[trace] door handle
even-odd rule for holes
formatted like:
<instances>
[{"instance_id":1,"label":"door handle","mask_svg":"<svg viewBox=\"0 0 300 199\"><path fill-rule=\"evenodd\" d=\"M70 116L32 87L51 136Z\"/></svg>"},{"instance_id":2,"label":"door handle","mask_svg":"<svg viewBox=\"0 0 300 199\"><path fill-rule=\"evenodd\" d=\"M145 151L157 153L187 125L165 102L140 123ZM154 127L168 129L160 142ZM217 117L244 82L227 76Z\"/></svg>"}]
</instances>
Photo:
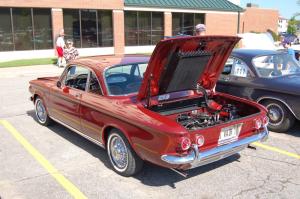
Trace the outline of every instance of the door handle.
<instances>
[{"instance_id":1,"label":"door handle","mask_svg":"<svg viewBox=\"0 0 300 199\"><path fill-rule=\"evenodd\" d=\"M75 96L76 98L80 98L82 94L80 93L76 93Z\"/></svg>"}]
</instances>

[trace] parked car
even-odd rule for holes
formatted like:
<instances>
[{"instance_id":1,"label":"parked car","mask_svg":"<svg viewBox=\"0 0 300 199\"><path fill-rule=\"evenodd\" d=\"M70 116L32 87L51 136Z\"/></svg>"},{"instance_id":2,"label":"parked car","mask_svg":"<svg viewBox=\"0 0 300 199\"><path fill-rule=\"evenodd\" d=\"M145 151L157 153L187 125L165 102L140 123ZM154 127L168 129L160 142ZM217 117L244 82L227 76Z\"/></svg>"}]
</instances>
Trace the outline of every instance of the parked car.
<instances>
[{"instance_id":1,"label":"parked car","mask_svg":"<svg viewBox=\"0 0 300 199\"><path fill-rule=\"evenodd\" d=\"M269 124L268 126L270 130L280 132L285 132L292 127L296 119L300 120L300 68L299 63L290 55L284 51L262 50L252 50L238 49L233 51L226 63L223 71L216 86L216 91L223 92L233 95L253 100L265 106L268 110Z\"/></svg>"},{"instance_id":2,"label":"parked car","mask_svg":"<svg viewBox=\"0 0 300 199\"><path fill-rule=\"evenodd\" d=\"M85 58L72 61L65 69L60 77L45 77L30 81L31 99L34 103L36 118L41 125L48 125L54 120L106 149L111 165L116 172L124 176L129 176L139 172L145 160L161 166L169 168L177 172L210 163L237 153L254 141L264 141L268 137L267 122L267 112L264 107L254 102L222 93L216 93L213 89L226 61L235 45L239 41L239 37L213 36L203 36L166 39L158 43L150 59L144 56L112 56Z\"/></svg>"}]
</instances>

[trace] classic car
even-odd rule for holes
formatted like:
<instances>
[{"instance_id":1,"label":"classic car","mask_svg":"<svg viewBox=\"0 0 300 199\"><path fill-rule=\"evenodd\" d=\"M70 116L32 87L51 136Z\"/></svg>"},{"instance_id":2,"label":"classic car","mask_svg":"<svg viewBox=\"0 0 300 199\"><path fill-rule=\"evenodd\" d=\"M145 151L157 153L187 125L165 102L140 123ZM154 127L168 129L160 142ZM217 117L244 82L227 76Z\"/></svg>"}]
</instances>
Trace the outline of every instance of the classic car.
<instances>
[{"instance_id":1,"label":"classic car","mask_svg":"<svg viewBox=\"0 0 300 199\"><path fill-rule=\"evenodd\" d=\"M215 36L203 36L166 39L158 43L150 59L145 56L112 56L84 58L75 60L68 65L60 77L45 77L30 81L31 99L34 103L37 121L43 125L49 125L52 120L61 124L106 149L112 168L121 175L128 176L136 174L142 167L144 160L173 170L182 174L186 170L219 160L237 153L253 142L266 140L268 135L267 124L267 111L263 106L251 101L214 91L215 85L226 61L235 45L239 41L239 37Z\"/></svg>"},{"instance_id":2,"label":"classic car","mask_svg":"<svg viewBox=\"0 0 300 199\"><path fill-rule=\"evenodd\" d=\"M253 100L265 106L268 110L269 123L268 128L273 131L280 132L285 132L292 127L296 119L300 120L300 67L299 62L286 52L285 51L265 50L235 49L225 64L224 70L218 81L216 88L217 91Z\"/></svg>"}]
</instances>

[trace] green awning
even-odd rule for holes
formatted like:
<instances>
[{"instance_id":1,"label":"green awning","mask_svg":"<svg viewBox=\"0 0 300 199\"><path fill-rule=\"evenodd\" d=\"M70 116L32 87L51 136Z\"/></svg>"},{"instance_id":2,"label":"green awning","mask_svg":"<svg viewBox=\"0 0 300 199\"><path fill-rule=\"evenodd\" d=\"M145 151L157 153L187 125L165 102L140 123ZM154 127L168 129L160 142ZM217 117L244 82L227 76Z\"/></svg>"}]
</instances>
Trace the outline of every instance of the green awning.
<instances>
[{"instance_id":1,"label":"green awning","mask_svg":"<svg viewBox=\"0 0 300 199\"><path fill-rule=\"evenodd\" d=\"M221 11L240 12L244 11L242 10L244 9L232 3L227 0L124 0L124 3L125 7L145 7L162 8L185 9L202 10Z\"/></svg>"}]
</instances>

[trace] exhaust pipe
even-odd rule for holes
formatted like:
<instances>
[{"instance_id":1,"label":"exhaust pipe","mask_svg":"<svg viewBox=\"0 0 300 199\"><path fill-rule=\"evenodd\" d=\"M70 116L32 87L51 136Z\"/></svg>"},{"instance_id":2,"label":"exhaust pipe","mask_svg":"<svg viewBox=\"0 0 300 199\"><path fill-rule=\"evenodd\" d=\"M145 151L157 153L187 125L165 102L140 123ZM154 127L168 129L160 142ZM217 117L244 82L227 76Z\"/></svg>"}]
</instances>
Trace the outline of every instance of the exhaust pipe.
<instances>
[{"instance_id":1,"label":"exhaust pipe","mask_svg":"<svg viewBox=\"0 0 300 199\"><path fill-rule=\"evenodd\" d=\"M185 178L187 178L188 174L186 173L173 168L170 168L171 170L184 177Z\"/></svg>"}]
</instances>

